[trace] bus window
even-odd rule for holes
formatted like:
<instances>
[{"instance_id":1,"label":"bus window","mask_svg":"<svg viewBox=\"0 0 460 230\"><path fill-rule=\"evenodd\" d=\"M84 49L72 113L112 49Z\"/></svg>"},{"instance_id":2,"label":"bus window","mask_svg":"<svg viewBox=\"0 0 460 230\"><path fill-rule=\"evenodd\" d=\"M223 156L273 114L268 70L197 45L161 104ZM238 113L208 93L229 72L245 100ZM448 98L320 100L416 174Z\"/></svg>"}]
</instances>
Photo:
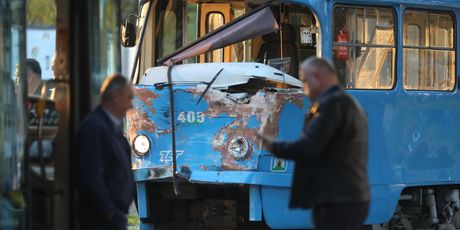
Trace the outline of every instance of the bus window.
<instances>
[{"instance_id":1,"label":"bus window","mask_svg":"<svg viewBox=\"0 0 460 230\"><path fill-rule=\"evenodd\" d=\"M410 90L453 90L455 82L455 74L454 70L455 60L454 36L453 19L451 15L447 14L410 10L405 13L404 18L403 55L403 76L404 88Z\"/></svg>"},{"instance_id":2,"label":"bus window","mask_svg":"<svg viewBox=\"0 0 460 230\"><path fill-rule=\"evenodd\" d=\"M211 32L224 25L224 17L222 13L216 12L212 12L207 15L206 20L206 34ZM218 49L210 52L206 54L206 62L223 62L224 60L224 49L222 48L223 49Z\"/></svg>"},{"instance_id":3,"label":"bus window","mask_svg":"<svg viewBox=\"0 0 460 230\"><path fill-rule=\"evenodd\" d=\"M341 7L334 7L333 18L333 58L334 62L337 67L341 84L346 88L355 89L392 89L394 80L395 46L394 37L395 32L394 23L394 12L388 8L360 7Z\"/></svg>"}]
</instances>

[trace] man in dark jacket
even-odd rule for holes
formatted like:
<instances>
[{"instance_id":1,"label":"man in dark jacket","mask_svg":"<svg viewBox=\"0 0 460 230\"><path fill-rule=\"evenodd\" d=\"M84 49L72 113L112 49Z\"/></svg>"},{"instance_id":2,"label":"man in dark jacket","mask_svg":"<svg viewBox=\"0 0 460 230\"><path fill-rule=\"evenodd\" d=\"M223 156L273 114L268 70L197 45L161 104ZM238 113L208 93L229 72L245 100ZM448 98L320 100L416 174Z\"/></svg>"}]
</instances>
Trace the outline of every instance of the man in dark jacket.
<instances>
[{"instance_id":1,"label":"man in dark jacket","mask_svg":"<svg viewBox=\"0 0 460 230\"><path fill-rule=\"evenodd\" d=\"M126 78L118 73L107 78L100 89L101 104L83 120L79 129L77 139L77 183L78 199L77 206L81 229L87 230L114 229L126 229L127 225L126 213L132 200L134 185L130 161L130 147L122 133L122 120L126 113L132 106L131 102L133 95L133 91Z\"/></svg>"},{"instance_id":2,"label":"man in dark jacket","mask_svg":"<svg viewBox=\"0 0 460 230\"><path fill-rule=\"evenodd\" d=\"M273 141L268 137L260 136L263 140L264 146L278 157L296 161L291 194L290 208L313 208L313 221L317 230L359 230L367 215L370 197L367 172L368 150L368 127L366 115L357 102L338 85L337 73L333 66L323 59L315 58L310 58L301 65L300 75L304 85L304 91L310 97L311 105L305 119L305 125L300 139L293 142L283 142Z\"/></svg>"}]
</instances>

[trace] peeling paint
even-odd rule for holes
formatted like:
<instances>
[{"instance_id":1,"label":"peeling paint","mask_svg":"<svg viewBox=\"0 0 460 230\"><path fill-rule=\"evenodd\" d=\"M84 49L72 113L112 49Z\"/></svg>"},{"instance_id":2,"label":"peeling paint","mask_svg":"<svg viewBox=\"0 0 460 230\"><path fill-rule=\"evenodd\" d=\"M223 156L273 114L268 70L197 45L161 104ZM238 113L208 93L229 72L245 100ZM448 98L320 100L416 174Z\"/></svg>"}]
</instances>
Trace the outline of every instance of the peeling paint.
<instances>
[{"instance_id":1,"label":"peeling paint","mask_svg":"<svg viewBox=\"0 0 460 230\"><path fill-rule=\"evenodd\" d=\"M303 110L305 99L303 95L298 89L278 89L260 90L255 94L247 97L241 94L231 94L215 89L210 89L204 96L200 104L196 105L196 101L201 95L204 89L203 87L191 87L187 88L179 88L174 91L179 101L176 110L187 112L187 119L194 120L197 113L203 113L205 118L204 125L198 124L179 123L176 127L176 137L177 145L187 148L191 148L192 152L202 153L198 155L190 155L180 163L190 164L189 170L217 171L224 170L239 170L244 171L257 170L261 144L260 140L256 136L256 132L262 132L267 135L278 137L280 117L286 105L297 107ZM161 157L154 153L159 151L170 150L170 136L172 132L169 125L170 121L170 113L167 101L158 99L168 95L161 91L156 91L151 88L142 86L135 89L136 95L134 101L135 109L130 110L127 117L128 130L127 131L130 141L140 133L148 134L154 144L150 155L138 162L133 162L133 169L149 168L155 165L161 164ZM248 154L243 158L236 159L229 153L229 144L235 137L244 137L248 142ZM245 103L234 101L236 97L240 98L243 96ZM212 125L207 132L207 119ZM189 117L189 113L195 115ZM162 172L155 172L155 175Z\"/></svg>"},{"instance_id":2,"label":"peeling paint","mask_svg":"<svg viewBox=\"0 0 460 230\"><path fill-rule=\"evenodd\" d=\"M138 107L136 106L128 111L126 118L128 130L127 131L129 141L132 142L137 135L139 130L144 130L157 136L157 128L154 120L149 118L149 116L155 115L156 111L154 107L154 100L158 98L157 94L147 88L143 88L133 87L133 91L135 99L134 103L135 105L137 100L141 102L141 106Z\"/></svg>"},{"instance_id":3,"label":"peeling paint","mask_svg":"<svg viewBox=\"0 0 460 230\"><path fill-rule=\"evenodd\" d=\"M204 99L208 104L208 109L204 112L207 117L216 118L224 115L236 118L233 122L221 128L219 132L215 134L212 144L214 150L220 152L222 157L222 168L229 170L249 170L256 169L258 160L250 157L254 154L254 144L259 150L261 145L254 134L259 131L270 136L276 136L278 133L278 128L280 112L286 102L290 102L301 108L303 107L303 95L300 93L289 93L267 92L260 91L249 99L249 103L245 104L237 103L229 98L227 93L218 90L210 89L204 97ZM238 136L246 137L249 141L249 153L244 160L251 160L250 164L241 164L230 155L228 151L228 142ZM248 128L248 120L255 116L260 122L260 127L256 128ZM196 97L200 96L202 92L203 88L191 88L186 91L191 93Z\"/></svg>"},{"instance_id":4,"label":"peeling paint","mask_svg":"<svg viewBox=\"0 0 460 230\"><path fill-rule=\"evenodd\" d=\"M257 119L261 121L260 130L268 135L275 135L277 134L279 119L279 113L282 109L285 103L289 101L301 108L303 107L303 95L300 93L286 93L268 92L260 91L250 98L250 102L246 104L235 103L234 101L227 97L227 93L218 90L210 89L204 97L205 100L208 104L208 110L204 112L207 117L218 117L222 114L239 119L243 119L243 126L247 126L248 117L257 116ZM196 97L200 96L203 90L202 88L191 88L186 91L191 93Z\"/></svg>"},{"instance_id":5,"label":"peeling paint","mask_svg":"<svg viewBox=\"0 0 460 230\"><path fill-rule=\"evenodd\" d=\"M155 123L148 118L148 114L147 113L143 113L135 109L130 109L127 114L128 130L128 136L130 140L130 142L133 140L136 135L136 131L139 130L145 130L149 132L154 133L156 132L156 127Z\"/></svg>"},{"instance_id":6,"label":"peeling paint","mask_svg":"<svg viewBox=\"0 0 460 230\"><path fill-rule=\"evenodd\" d=\"M141 100L147 105L151 107L153 104L152 99L156 99L159 96L147 88L134 88L133 91L135 96ZM153 109L153 114L155 114L155 112Z\"/></svg>"}]
</instances>

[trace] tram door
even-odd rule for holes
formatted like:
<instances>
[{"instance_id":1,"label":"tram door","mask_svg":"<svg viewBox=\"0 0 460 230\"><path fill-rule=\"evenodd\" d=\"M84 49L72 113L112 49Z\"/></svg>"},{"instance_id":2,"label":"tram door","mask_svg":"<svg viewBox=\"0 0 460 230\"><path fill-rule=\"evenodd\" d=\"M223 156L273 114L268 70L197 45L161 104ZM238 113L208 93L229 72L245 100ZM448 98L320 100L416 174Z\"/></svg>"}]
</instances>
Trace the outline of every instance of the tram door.
<instances>
[{"instance_id":1,"label":"tram door","mask_svg":"<svg viewBox=\"0 0 460 230\"><path fill-rule=\"evenodd\" d=\"M203 3L200 7L200 37L204 36L209 33L217 29L227 23L231 20L231 5L222 3L216 4L211 4ZM231 51L230 46L227 47L223 48L212 51L200 56L200 62L231 62Z\"/></svg>"}]
</instances>

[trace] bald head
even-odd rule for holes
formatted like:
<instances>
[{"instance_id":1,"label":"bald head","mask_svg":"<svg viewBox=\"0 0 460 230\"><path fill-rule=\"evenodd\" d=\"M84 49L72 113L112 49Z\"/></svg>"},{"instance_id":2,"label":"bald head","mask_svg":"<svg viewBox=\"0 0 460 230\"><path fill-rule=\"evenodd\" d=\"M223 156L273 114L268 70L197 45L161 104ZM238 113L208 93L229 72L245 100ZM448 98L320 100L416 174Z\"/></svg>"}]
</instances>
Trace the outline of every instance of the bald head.
<instances>
[{"instance_id":1,"label":"bald head","mask_svg":"<svg viewBox=\"0 0 460 230\"><path fill-rule=\"evenodd\" d=\"M119 74L113 74L106 79L103 83L100 90L101 101L101 105L106 109L116 116L120 118L124 117L126 113L132 106L131 101L133 97L133 91L127 79L123 75Z\"/></svg>"},{"instance_id":2,"label":"bald head","mask_svg":"<svg viewBox=\"0 0 460 230\"><path fill-rule=\"evenodd\" d=\"M128 81L123 75L119 74L113 74L105 79L100 89L100 94L102 102L108 102L112 100L113 99L112 95L113 93L117 93L124 88L129 85Z\"/></svg>"},{"instance_id":3,"label":"bald head","mask_svg":"<svg viewBox=\"0 0 460 230\"><path fill-rule=\"evenodd\" d=\"M301 64L300 69L300 78L304 83L304 92L309 96L311 100L315 100L318 95L325 90L329 88L338 84L337 74L336 70L333 65L328 62L327 60L315 57L311 57L306 60Z\"/></svg>"},{"instance_id":4,"label":"bald head","mask_svg":"<svg viewBox=\"0 0 460 230\"><path fill-rule=\"evenodd\" d=\"M313 57L306 59L301 65L301 70L302 72L309 71L313 70L322 76L327 77L331 77L335 78L337 77L336 70L333 65L328 62L327 60L315 57Z\"/></svg>"}]
</instances>

